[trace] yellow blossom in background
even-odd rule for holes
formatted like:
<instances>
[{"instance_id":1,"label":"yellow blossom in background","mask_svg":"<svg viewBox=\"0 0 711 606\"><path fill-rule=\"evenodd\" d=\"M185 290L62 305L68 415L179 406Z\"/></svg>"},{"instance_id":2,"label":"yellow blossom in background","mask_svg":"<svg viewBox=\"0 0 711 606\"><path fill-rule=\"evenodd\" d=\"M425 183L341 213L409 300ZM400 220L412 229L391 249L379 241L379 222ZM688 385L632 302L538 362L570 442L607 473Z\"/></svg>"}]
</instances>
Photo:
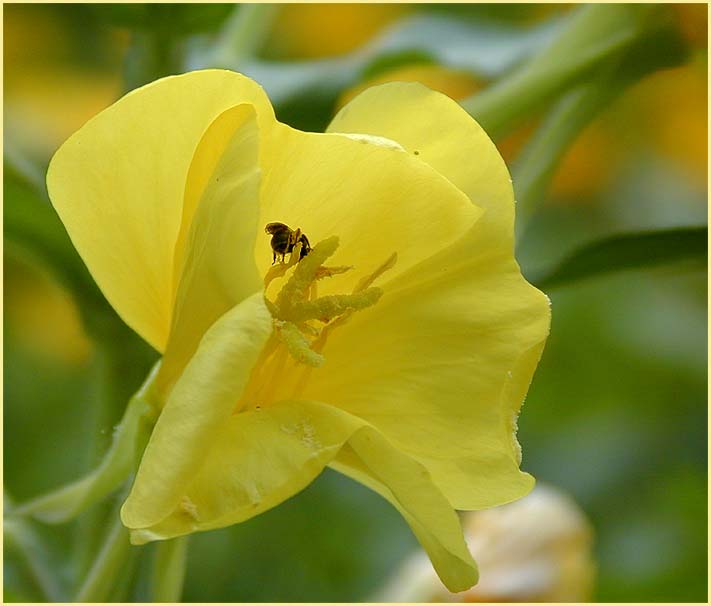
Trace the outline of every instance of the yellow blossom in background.
<instances>
[{"instance_id":1,"label":"yellow blossom in background","mask_svg":"<svg viewBox=\"0 0 711 606\"><path fill-rule=\"evenodd\" d=\"M555 488L539 484L529 495L516 502L484 511L465 514L463 523L468 544L479 565L480 580L476 587L454 595L447 591L432 573L423 554L418 554L406 563L400 573L392 580L382 596L383 601L452 602L587 602L592 599L596 568L592 553L593 543L593 531L585 514L570 496Z\"/></svg>"},{"instance_id":2,"label":"yellow blossom in background","mask_svg":"<svg viewBox=\"0 0 711 606\"><path fill-rule=\"evenodd\" d=\"M49 156L59 144L91 117L109 105L120 95L123 84L120 70L81 69L67 60L72 54L72 44L61 24L46 10L33 6L16 5L4 14L4 115L5 136L25 154L42 158ZM128 38L125 32L115 29L105 43L115 55L120 55L127 48ZM33 40L29 46L26 40Z\"/></svg>"},{"instance_id":3,"label":"yellow blossom in background","mask_svg":"<svg viewBox=\"0 0 711 606\"><path fill-rule=\"evenodd\" d=\"M312 58L342 54L353 50L364 44L386 26L410 12L412 8L404 4L347 4L281 4L266 46L270 53L293 58Z\"/></svg>"},{"instance_id":4,"label":"yellow blossom in background","mask_svg":"<svg viewBox=\"0 0 711 606\"><path fill-rule=\"evenodd\" d=\"M434 64L416 64L403 66L385 72L343 92L339 98L337 105L339 109L369 87L390 82L418 82L433 90L440 92L456 100L461 100L473 94L483 86L482 81L464 70L450 68Z\"/></svg>"},{"instance_id":5,"label":"yellow blossom in background","mask_svg":"<svg viewBox=\"0 0 711 606\"><path fill-rule=\"evenodd\" d=\"M705 3L689 4L691 3L680 3L678 4L670 4L669 7L676 15L679 27L688 43L697 48L702 49L708 49L708 5Z\"/></svg>"},{"instance_id":6,"label":"yellow blossom in background","mask_svg":"<svg viewBox=\"0 0 711 606\"><path fill-rule=\"evenodd\" d=\"M708 90L707 64L705 59L691 62L677 68L657 72L636 85L624 100L624 117L632 120L636 116L635 124L640 132L645 132L658 154L686 173L699 186L706 190L708 166Z\"/></svg>"},{"instance_id":7,"label":"yellow blossom in background","mask_svg":"<svg viewBox=\"0 0 711 606\"><path fill-rule=\"evenodd\" d=\"M5 330L20 342L26 348L36 354L67 365L79 365L87 360L92 349L92 343L84 331L76 304L71 295L38 263L33 263L7 245L4 252L4 318L6 326Z\"/></svg>"},{"instance_id":8,"label":"yellow blossom in background","mask_svg":"<svg viewBox=\"0 0 711 606\"><path fill-rule=\"evenodd\" d=\"M445 584L454 591L468 588L477 581L476 567L466 547L455 509L480 509L515 500L530 491L534 479L519 470L520 450L515 436L516 418L549 330L549 300L524 280L513 257L513 194L507 167L482 129L453 100L417 84L390 84L368 89L340 111L325 134L304 133L277 122L265 93L256 83L232 71L208 70L162 79L129 94L90 121L61 147L50 164L47 179L51 200L98 285L123 319L164 356L151 393L160 413L121 516L137 543L222 527L251 518L302 490L328 465L377 491L403 514ZM287 262L274 265L265 226L274 221L304 230L314 249L299 262L298 246Z\"/></svg>"}]
</instances>

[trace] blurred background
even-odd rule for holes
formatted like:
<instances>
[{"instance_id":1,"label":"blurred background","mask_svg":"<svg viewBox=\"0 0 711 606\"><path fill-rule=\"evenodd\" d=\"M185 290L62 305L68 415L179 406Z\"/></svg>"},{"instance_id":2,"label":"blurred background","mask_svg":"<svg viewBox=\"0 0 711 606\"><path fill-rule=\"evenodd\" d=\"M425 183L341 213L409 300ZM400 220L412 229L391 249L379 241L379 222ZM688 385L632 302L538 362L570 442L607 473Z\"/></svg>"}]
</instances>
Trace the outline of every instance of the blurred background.
<instances>
[{"instance_id":1,"label":"blurred background","mask_svg":"<svg viewBox=\"0 0 711 606\"><path fill-rule=\"evenodd\" d=\"M517 256L525 274L550 294L553 311L552 332L518 423L524 469L576 502L591 529L595 581L579 600L648 602L707 601L707 287L705 230L707 219L707 6L659 5L669 53L658 69L647 69L595 115L565 149L543 197L520 236ZM232 66L264 84L281 120L301 129L323 130L339 107L368 85L394 80L417 80L458 100L473 99L547 45L579 7L563 5L294 4L267 6L204 5L10 4L4 6L4 450L5 508L71 481L96 465L129 398L157 356L121 323L92 283L46 198L43 173L54 150L85 121L132 88L163 75L206 66ZM397 511L365 488L328 471L303 493L247 523L190 537L184 601L362 601L376 598L383 587L414 582L401 572L418 546ZM107 514L99 505L69 524L49 526L27 520L5 532L5 601L67 600L96 548L85 529ZM668 247L651 243L635 264L613 257L584 280L542 280L585 245L623 234L658 233L686 234L692 227L697 247L667 259ZM544 105L495 139L516 177L519 155L546 117ZM129 559L125 582L109 598L145 601L150 545Z\"/></svg>"}]
</instances>

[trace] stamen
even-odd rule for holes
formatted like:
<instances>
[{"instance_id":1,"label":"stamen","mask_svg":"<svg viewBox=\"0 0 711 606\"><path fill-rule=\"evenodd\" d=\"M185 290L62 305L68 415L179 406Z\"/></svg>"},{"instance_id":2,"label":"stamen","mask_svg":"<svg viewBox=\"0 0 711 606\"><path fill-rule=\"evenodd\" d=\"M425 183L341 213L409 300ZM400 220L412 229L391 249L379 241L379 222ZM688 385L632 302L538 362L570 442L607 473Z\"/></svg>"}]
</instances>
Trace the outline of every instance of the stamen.
<instances>
[{"instance_id":1,"label":"stamen","mask_svg":"<svg viewBox=\"0 0 711 606\"><path fill-rule=\"evenodd\" d=\"M374 281L384 273L395 266L398 257L395 251L388 259L371 274L360 280L353 292L356 293L364 290L371 286Z\"/></svg>"},{"instance_id":2,"label":"stamen","mask_svg":"<svg viewBox=\"0 0 711 606\"><path fill-rule=\"evenodd\" d=\"M300 322L314 319L326 323L343 314L364 309L375 304L383 294L382 290L378 288L371 288L363 292L349 295L330 295L319 298L313 301L307 301L294 304L290 311L289 317L291 321Z\"/></svg>"},{"instance_id":3,"label":"stamen","mask_svg":"<svg viewBox=\"0 0 711 606\"><path fill-rule=\"evenodd\" d=\"M316 281L345 273L354 268L350 266L325 266L324 262L335 253L339 243L338 237L334 236L319 243L311 249L308 255L300 259L300 242L293 250L289 262L272 266L265 277L265 290L274 279L285 276L290 269L294 270L273 301L266 301L274 320L276 343L281 343L296 363L306 365L304 370L307 374L314 368L321 367L325 361L322 351L327 337L334 327L344 324L353 313L375 305L383 294L382 289L370 286L376 279L396 263L397 255L393 254L371 274L360 280L351 294L336 294L318 297ZM278 355L280 364L276 365L276 359L268 359L270 366L278 366L277 372L282 372L284 359ZM310 322L321 322L323 327L314 326ZM274 376L271 382L279 382L278 377Z\"/></svg>"},{"instance_id":4,"label":"stamen","mask_svg":"<svg viewBox=\"0 0 711 606\"><path fill-rule=\"evenodd\" d=\"M316 245L309 254L298 263L292 275L279 293L275 302L280 318L285 318L291 306L295 303L304 299L306 291L314 280L316 274L327 258L331 256L337 248L339 243L338 237L333 236Z\"/></svg>"},{"instance_id":5,"label":"stamen","mask_svg":"<svg viewBox=\"0 0 711 606\"><path fill-rule=\"evenodd\" d=\"M282 322L278 329L279 337L286 346L288 351L297 362L303 363L314 367L318 367L322 366L325 360L323 356L313 351L310 347L309 341L299 329L296 325L290 322Z\"/></svg>"}]
</instances>

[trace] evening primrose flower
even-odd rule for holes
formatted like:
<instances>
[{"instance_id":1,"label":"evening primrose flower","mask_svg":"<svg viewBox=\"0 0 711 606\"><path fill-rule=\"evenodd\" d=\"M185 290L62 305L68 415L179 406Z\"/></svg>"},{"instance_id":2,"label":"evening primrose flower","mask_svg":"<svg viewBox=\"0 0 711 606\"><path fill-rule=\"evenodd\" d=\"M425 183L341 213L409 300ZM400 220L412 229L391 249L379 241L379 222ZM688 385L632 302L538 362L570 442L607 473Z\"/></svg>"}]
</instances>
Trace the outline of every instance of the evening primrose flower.
<instances>
[{"instance_id":1,"label":"evening primrose flower","mask_svg":"<svg viewBox=\"0 0 711 606\"><path fill-rule=\"evenodd\" d=\"M549 328L549 301L523 279L513 257L513 196L507 169L485 132L454 102L417 84L389 84L366 91L343 108L324 135L298 131L278 122L261 87L243 75L221 70L207 70L162 79L130 93L90 121L58 150L48 170L48 188L54 205L98 285L122 318L163 356L152 387L160 413L120 516L137 544L225 526L251 518L299 492L328 465L380 493L403 514L445 584L456 592L477 582L476 567L466 547L456 509L480 509L514 500L530 491L534 479L519 470L520 452L515 436L516 418ZM276 265L265 226L276 221L306 234L313 249L301 259L301 244Z\"/></svg>"}]
</instances>

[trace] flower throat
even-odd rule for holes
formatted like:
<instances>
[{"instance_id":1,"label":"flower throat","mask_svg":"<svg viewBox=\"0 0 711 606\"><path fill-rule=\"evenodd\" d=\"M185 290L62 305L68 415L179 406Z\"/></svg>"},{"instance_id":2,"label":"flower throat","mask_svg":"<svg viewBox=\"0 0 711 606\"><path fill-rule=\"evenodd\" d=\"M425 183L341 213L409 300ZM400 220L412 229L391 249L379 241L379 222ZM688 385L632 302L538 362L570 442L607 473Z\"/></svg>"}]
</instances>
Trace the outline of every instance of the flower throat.
<instances>
[{"instance_id":1,"label":"flower throat","mask_svg":"<svg viewBox=\"0 0 711 606\"><path fill-rule=\"evenodd\" d=\"M272 301L265 297L266 304L273 318L274 332L264 349L237 409L259 408L278 397L298 397L311 371L323 365L325 360L322 352L329 336L334 329L345 324L354 313L375 305L383 294L382 289L371 285L377 278L395 265L398 255L394 253L374 271L360 280L350 294L335 294L318 297L318 281L351 271L352 266L324 266L325 261L334 254L340 243L336 235L317 243L305 257L301 255L302 242L297 243L291 252L288 262L272 265L264 279L265 293L273 280L282 277L293 268L293 272ZM292 386L288 386L287 375L293 376ZM294 369L300 370L295 376Z\"/></svg>"}]
</instances>

